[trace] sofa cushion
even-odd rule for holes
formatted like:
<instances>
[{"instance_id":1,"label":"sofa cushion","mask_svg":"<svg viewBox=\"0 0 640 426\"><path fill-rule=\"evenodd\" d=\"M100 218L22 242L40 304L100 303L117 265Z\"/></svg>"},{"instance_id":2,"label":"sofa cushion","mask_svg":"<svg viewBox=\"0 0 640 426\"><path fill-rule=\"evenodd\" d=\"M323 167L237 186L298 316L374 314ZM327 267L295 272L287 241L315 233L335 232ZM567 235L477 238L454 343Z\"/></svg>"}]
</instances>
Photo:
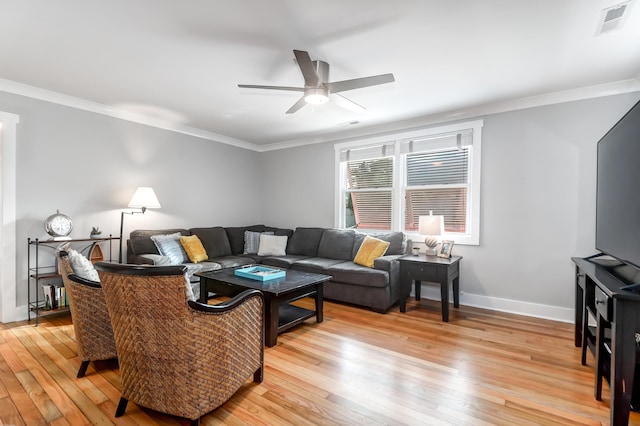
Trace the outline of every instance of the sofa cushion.
<instances>
[{"instance_id":1,"label":"sofa cushion","mask_svg":"<svg viewBox=\"0 0 640 426\"><path fill-rule=\"evenodd\" d=\"M178 232L182 235L191 235L186 229L161 229L159 230L135 230L130 233L129 240L129 247L133 255L150 254L160 254L155 244L150 237L154 235L170 234Z\"/></svg>"},{"instance_id":2,"label":"sofa cushion","mask_svg":"<svg viewBox=\"0 0 640 426\"><path fill-rule=\"evenodd\" d=\"M231 256L224 256L211 259L207 260L210 262L214 262L220 264L224 268L232 268L241 266L254 264L255 260L251 257L247 256L248 257L229 255Z\"/></svg>"},{"instance_id":3,"label":"sofa cushion","mask_svg":"<svg viewBox=\"0 0 640 426\"><path fill-rule=\"evenodd\" d=\"M299 271L322 274L328 274L327 271L330 266L341 263L343 261L335 259L322 258L318 257L303 259L292 264L291 269L299 270Z\"/></svg>"},{"instance_id":4,"label":"sofa cushion","mask_svg":"<svg viewBox=\"0 0 640 426\"><path fill-rule=\"evenodd\" d=\"M269 235L269 232L265 232L260 235L259 249L257 254L260 256L282 256L286 255L286 249L288 237L286 236L281 236Z\"/></svg>"},{"instance_id":5,"label":"sofa cushion","mask_svg":"<svg viewBox=\"0 0 640 426\"><path fill-rule=\"evenodd\" d=\"M333 282L364 286L367 287L385 287L389 285L389 274L383 270L374 269L356 264L352 262L348 261L329 266L327 270L326 274L331 275Z\"/></svg>"},{"instance_id":6,"label":"sofa cushion","mask_svg":"<svg viewBox=\"0 0 640 426\"><path fill-rule=\"evenodd\" d=\"M273 235L273 232L270 231L260 232L251 231L247 230L244 234L244 247L243 254L257 254L259 249L260 243L260 236L263 234L269 235Z\"/></svg>"},{"instance_id":7,"label":"sofa cushion","mask_svg":"<svg viewBox=\"0 0 640 426\"><path fill-rule=\"evenodd\" d=\"M160 255L158 254L140 254L142 255L138 255L138 257L150 260L151 261L149 264L157 266L171 266L171 260L169 257ZM145 262L145 264L147 263L149 262Z\"/></svg>"},{"instance_id":8,"label":"sofa cushion","mask_svg":"<svg viewBox=\"0 0 640 426\"><path fill-rule=\"evenodd\" d=\"M313 257L317 256L317 250L325 228L317 228L297 227L289 240L286 252L289 254L307 256Z\"/></svg>"},{"instance_id":9,"label":"sofa cushion","mask_svg":"<svg viewBox=\"0 0 640 426\"><path fill-rule=\"evenodd\" d=\"M208 256L199 238L195 234L190 236L181 236L180 241L188 257L191 262L196 263L201 262L207 260Z\"/></svg>"},{"instance_id":10,"label":"sofa cushion","mask_svg":"<svg viewBox=\"0 0 640 426\"><path fill-rule=\"evenodd\" d=\"M181 233L178 232L171 234L154 235L150 239L154 242L160 254L170 258L172 265L177 265L188 262L188 257L180 242Z\"/></svg>"},{"instance_id":11,"label":"sofa cushion","mask_svg":"<svg viewBox=\"0 0 640 426\"><path fill-rule=\"evenodd\" d=\"M398 255L405 254L403 246L404 238L404 234L401 232L377 233L365 234L358 231L355 236L355 241L352 254L352 260L356 255L361 245L367 235L390 243L385 255Z\"/></svg>"},{"instance_id":12,"label":"sofa cushion","mask_svg":"<svg viewBox=\"0 0 640 426\"><path fill-rule=\"evenodd\" d=\"M353 261L357 264L372 268L374 267L374 260L384 255L390 244L388 241L384 241L370 236L366 236L357 253Z\"/></svg>"},{"instance_id":13,"label":"sofa cushion","mask_svg":"<svg viewBox=\"0 0 640 426\"><path fill-rule=\"evenodd\" d=\"M306 256L294 255L286 255L284 256L268 256L260 259L262 264L269 266L273 266L275 267L289 269L294 263L304 259L310 258Z\"/></svg>"},{"instance_id":14,"label":"sofa cushion","mask_svg":"<svg viewBox=\"0 0 640 426\"><path fill-rule=\"evenodd\" d=\"M245 231L261 232L265 231L265 225L250 225L252 226L234 227L226 227L225 229L229 242L231 248L232 254L243 254L244 249L245 235Z\"/></svg>"},{"instance_id":15,"label":"sofa cushion","mask_svg":"<svg viewBox=\"0 0 640 426\"><path fill-rule=\"evenodd\" d=\"M232 255L231 248L227 234L224 228L220 227L211 227L207 228L190 228L191 233L198 236L202 243L210 260L223 256L227 256Z\"/></svg>"},{"instance_id":16,"label":"sofa cushion","mask_svg":"<svg viewBox=\"0 0 640 426\"><path fill-rule=\"evenodd\" d=\"M355 232L350 229L325 229L319 243L317 256L319 257L343 260L353 260L352 251L355 240Z\"/></svg>"}]
</instances>

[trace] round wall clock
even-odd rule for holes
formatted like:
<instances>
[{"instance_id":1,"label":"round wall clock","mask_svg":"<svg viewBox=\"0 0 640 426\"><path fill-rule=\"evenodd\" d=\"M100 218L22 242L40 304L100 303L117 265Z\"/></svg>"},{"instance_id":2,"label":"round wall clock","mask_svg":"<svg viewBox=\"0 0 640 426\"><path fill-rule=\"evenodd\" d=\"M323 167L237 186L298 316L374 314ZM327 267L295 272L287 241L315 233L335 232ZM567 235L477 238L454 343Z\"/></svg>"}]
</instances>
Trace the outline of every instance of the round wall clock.
<instances>
[{"instance_id":1,"label":"round wall clock","mask_svg":"<svg viewBox=\"0 0 640 426\"><path fill-rule=\"evenodd\" d=\"M56 239L63 239L67 238L73 228L72 220L67 216L60 213L58 209L57 212L46 219L44 223L44 228L47 233Z\"/></svg>"}]
</instances>

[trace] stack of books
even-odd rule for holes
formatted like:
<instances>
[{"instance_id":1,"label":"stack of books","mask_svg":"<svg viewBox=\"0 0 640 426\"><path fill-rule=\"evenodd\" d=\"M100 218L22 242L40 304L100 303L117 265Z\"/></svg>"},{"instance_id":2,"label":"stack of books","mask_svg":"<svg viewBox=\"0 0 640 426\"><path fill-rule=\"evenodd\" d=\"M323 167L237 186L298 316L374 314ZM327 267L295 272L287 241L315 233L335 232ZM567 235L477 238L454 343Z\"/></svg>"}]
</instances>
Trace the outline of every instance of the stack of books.
<instances>
[{"instance_id":1,"label":"stack of books","mask_svg":"<svg viewBox=\"0 0 640 426\"><path fill-rule=\"evenodd\" d=\"M68 307L68 299L66 294L66 290L64 286L59 286L47 284L42 286L44 297L44 310L48 310L61 308Z\"/></svg>"}]
</instances>

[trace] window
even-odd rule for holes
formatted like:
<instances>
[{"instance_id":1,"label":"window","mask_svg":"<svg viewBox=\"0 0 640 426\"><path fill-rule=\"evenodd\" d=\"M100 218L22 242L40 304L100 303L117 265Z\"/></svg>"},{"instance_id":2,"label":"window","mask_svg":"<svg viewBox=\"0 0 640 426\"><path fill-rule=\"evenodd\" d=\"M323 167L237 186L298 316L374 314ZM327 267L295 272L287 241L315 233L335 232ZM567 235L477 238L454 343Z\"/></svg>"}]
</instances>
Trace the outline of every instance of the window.
<instances>
[{"instance_id":1,"label":"window","mask_svg":"<svg viewBox=\"0 0 640 426\"><path fill-rule=\"evenodd\" d=\"M337 183L336 226L342 228L355 228L363 230L376 230L403 231L417 240L422 239L417 236L419 216L431 214L443 215L445 219L445 236L459 244L479 244L479 212L481 120L418 131L398 133L389 138L373 138L357 142L336 145Z\"/></svg>"}]
</instances>

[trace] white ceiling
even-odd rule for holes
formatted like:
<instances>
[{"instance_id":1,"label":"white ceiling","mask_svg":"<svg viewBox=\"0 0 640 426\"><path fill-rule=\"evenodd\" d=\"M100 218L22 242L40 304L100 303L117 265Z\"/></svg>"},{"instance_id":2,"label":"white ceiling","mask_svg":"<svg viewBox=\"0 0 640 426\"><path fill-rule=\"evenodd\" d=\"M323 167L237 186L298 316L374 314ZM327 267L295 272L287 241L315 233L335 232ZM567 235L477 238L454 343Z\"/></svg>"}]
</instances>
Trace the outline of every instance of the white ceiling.
<instances>
[{"instance_id":1,"label":"white ceiling","mask_svg":"<svg viewBox=\"0 0 640 426\"><path fill-rule=\"evenodd\" d=\"M164 0L2 0L0 10L0 90L41 98L260 150L305 143L429 121L466 117L490 106L499 109L640 90L640 3L631 3L623 28L596 36L603 9L618 4L622 0L388 0L194 0L186 1ZM300 93L237 88L237 84L303 86L303 80L291 50L307 50L313 58L328 62L331 67L330 81L334 81L392 72L397 82L342 93L368 110L356 114L330 103L316 107L306 106L294 115L284 113L300 97Z\"/></svg>"}]
</instances>

